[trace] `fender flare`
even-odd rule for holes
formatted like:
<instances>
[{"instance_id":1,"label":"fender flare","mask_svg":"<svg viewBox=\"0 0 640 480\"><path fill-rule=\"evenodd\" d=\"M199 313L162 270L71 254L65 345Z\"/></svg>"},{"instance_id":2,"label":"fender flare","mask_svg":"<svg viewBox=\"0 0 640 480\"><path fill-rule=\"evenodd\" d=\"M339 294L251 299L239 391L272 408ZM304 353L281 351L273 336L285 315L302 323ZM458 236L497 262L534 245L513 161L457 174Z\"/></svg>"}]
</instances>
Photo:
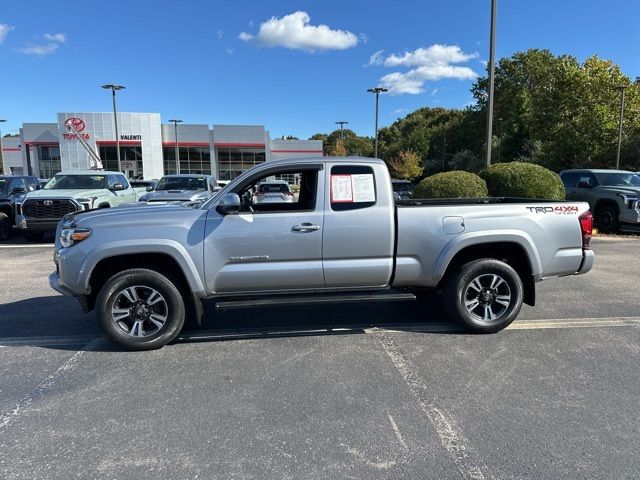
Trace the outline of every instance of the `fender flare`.
<instances>
[{"instance_id":1,"label":"fender flare","mask_svg":"<svg viewBox=\"0 0 640 480\"><path fill-rule=\"evenodd\" d=\"M141 239L137 244L136 240L116 241L99 245L88 252L82 264L78 274L79 284L83 285L86 292L89 288L89 281L95 267L100 261L110 257L116 257L126 255L134 255L138 253L151 254L155 253L169 255L180 267L193 295L200 297L206 296L206 290L199 273L190 255L179 242L167 240L155 240Z\"/></svg>"},{"instance_id":2,"label":"fender flare","mask_svg":"<svg viewBox=\"0 0 640 480\"><path fill-rule=\"evenodd\" d=\"M540 279L542 268L540 257L533 241L527 233L519 230L487 231L472 232L457 236L447 243L435 262L434 273L433 277L436 282L440 282L444 276L446 271L452 260L459 252L468 247L478 245L496 243L515 243L522 247L526 253L530 264L532 273L535 279Z\"/></svg>"}]
</instances>

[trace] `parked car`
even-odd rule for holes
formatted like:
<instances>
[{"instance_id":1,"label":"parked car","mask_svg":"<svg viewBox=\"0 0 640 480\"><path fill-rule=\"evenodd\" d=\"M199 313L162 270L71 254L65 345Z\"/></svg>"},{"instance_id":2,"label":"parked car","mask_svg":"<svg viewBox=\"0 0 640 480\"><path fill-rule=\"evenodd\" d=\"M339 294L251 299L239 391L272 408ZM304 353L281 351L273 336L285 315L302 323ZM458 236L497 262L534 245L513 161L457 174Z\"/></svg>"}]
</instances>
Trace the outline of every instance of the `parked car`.
<instances>
[{"instance_id":1,"label":"parked car","mask_svg":"<svg viewBox=\"0 0 640 480\"><path fill-rule=\"evenodd\" d=\"M640 229L640 176L630 171L614 170L575 169L562 171L560 175L565 187L567 200L583 201L588 202L593 213L596 226L603 232L617 232L621 227L635 229Z\"/></svg>"},{"instance_id":2,"label":"parked car","mask_svg":"<svg viewBox=\"0 0 640 480\"><path fill-rule=\"evenodd\" d=\"M392 187L394 194L394 198L401 200L411 199L415 187L409 180L392 179Z\"/></svg>"},{"instance_id":3,"label":"parked car","mask_svg":"<svg viewBox=\"0 0 640 480\"><path fill-rule=\"evenodd\" d=\"M173 174L162 177L155 186L154 190L146 193L140 196L139 201L158 204L158 203L181 202L203 202L213 195L213 193L221 189L212 175L186 174Z\"/></svg>"},{"instance_id":4,"label":"parked car","mask_svg":"<svg viewBox=\"0 0 640 480\"><path fill-rule=\"evenodd\" d=\"M16 206L16 224L29 241L38 241L42 239L44 233L49 230L55 230L57 224L66 214L81 211L109 208L136 201L136 194L123 174L118 172L90 170L70 173L58 173L41 190L29 192Z\"/></svg>"},{"instance_id":5,"label":"parked car","mask_svg":"<svg viewBox=\"0 0 640 480\"><path fill-rule=\"evenodd\" d=\"M27 193L40 189L37 178L29 176L2 175L0 178L0 240L5 240L9 237L12 227L15 222L15 204Z\"/></svg>"},{"instance_id":6,"label":"parked car","mask_svg":"<svg viewBox=\"0 0 640 480\"><path fill-rule=\"evenodd\" d=\"M159 348L178 336L185 320L185 311L192 311L199 322L202 316L201 298L214 298L220 308L296 303L410 300L425 290L442 289L446 312L472 331L487 333L503 329L515 319L523 303L535 304L535 283L545 278L586 273L593 267L594 253L589 247L592 218L586 203L495 198L491 199L409 200L394 202L389 172L381 159L319 157L270 161L247 170L201 206L183 204L120 209L117 215L105 210L67 215L57 228L54 260L57 270L49 276L50 286L58 292L76 297L86 311L93 310L106 336L126 349L139 350ZM244 195L268 177L294 173L300 177L300 194L293 203L261 204Z\"/></svg>"},{"instance_id":7,"label":"parked car","mask_svg":"<svg viewBox=\"0 0 640 480\"><path fill-rule=\"evenodd\" d=\"M132 179L128 181L138 196L139 197L143 195L147 192L153 191L157 183L157 180L146 180Z\"/></svg>"},{"instance_id":8,"label":"parked car","mask_svg":"<svg viewBox=\"0 0 640 480\"><path fill-rule=\"evenodd\" d=\"M287 181L281 180L272 180L270 181L264 182L257 185L253 200L255 204L268 203L291 203L294 199L294 195Z\"/></svg>"}]
</instances>

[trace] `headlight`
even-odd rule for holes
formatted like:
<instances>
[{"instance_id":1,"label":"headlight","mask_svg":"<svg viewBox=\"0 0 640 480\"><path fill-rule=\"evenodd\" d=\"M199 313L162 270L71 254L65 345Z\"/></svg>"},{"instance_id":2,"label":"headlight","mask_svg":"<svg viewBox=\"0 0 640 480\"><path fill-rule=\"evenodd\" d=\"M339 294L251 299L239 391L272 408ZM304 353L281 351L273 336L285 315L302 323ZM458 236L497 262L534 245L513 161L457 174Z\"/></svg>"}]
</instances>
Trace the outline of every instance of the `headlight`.
<instances>
[{"instance_id":1,"label":"headlight","mask_svg":"<svg viewBox=\"0 0 640 480\"><path fill-rule=\"evenodd\" d=\"M622 198L624 203L629 207L627 208L639 210L640 208L640 202L638 196L619 193L618 195Z\"/></svg>"},{"instance_id":2,"label":"headlight","mask_svg":"<svg viewBox=\"0 0 640 480\"><path fill-rule=\"evenodd\" d=\"M93 204L97 197L92 197L88 198L79 198L75 200L82 205L84 210L89 210L93 208Z\"/></svg>"},{"instance_id":3,"label":"headlight","mask_svg":"<svg viewBox=\"0 0 640 480\"><path fill-rule=\"evenodd\" d=\"M62 230L60 237L60 242L63 248L68 248L82 241L90 236L91 232L88 228L68 228Z\"/></svg>"}]
</instances>

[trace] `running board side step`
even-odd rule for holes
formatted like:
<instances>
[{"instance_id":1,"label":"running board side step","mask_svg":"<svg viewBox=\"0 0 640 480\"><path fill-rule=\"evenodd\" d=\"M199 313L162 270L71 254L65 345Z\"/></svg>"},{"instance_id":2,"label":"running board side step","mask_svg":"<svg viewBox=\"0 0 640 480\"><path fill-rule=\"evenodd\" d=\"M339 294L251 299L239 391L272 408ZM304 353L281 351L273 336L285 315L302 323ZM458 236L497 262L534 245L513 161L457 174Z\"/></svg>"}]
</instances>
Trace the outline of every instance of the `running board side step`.
<instances>
[{"instance_id":1,"label":"running board side step","mask_svg":"<svg viewBox=\"0 0 640 480\"><path fill-rule=\"evenodd\" d=\"M371 302L402 301L412 301L416 299L414 293L398 292L391 293L385 292L386 293L345 294L298 296L293 296L277 295L266 297L258 297L246 300L227 300L216 302L215 305L216 309L228 309L275 306L302 305L336 303Z\"/></svg>"}]
</instances>

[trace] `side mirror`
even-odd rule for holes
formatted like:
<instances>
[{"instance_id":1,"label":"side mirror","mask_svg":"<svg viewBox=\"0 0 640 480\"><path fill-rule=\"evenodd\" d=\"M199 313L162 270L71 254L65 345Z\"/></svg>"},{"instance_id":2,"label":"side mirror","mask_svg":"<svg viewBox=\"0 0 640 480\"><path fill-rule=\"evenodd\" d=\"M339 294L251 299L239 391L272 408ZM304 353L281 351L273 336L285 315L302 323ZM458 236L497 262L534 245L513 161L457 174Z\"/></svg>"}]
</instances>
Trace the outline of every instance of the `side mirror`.
<instances>
[{"instance_id":1,"label":"side mirror","mask_svg":"<svg viewBox=\"0 0 640 480\"><path fill-rule=\"evenodd\" d=\"M113 191L120 191L124 190L124 186L120 183L115 183L112 188Z\"/></svg>"},{"instance_id":2,"label":"side mirror","mask_svg":"<svg viewBox=\"0 0 640 480\"><path fill-rule=\"evenodd\" d=\"M237 193L228 193L222 197L217 207L216 206L216 211L222 215L226 215L239 214L241 207L240 199Z\"/></svg>"},{"instance_id":3,"label":"side mirror","mask_svg":"<svg viewBox=\"0 0 640 480\"><path fill-rule=\"evenodd\" d=\"M25 193L25 189L21 187L16 187L12 189L12 193L15 194L21 194Z\"/></svg>"},{"instance_id":4,"label":"side mirror","mask_svg":"<svg viewBox=\"0 0 640 480\"><path fill-rule=\"evenodd\" d=\"M148 185L150 186L147 186L145 190L148 192L150 192L154 190L154 187L152 185Z\"/></svg>"},{"instance_id":5,"label":"side mirror","mask_svg":"<svg viewBox=\"0 0 640 480\"><path fill-rule=\"evenodd\" d=\"M590 182L586 180L580 180L578 183L578 188L592 188L592 186Z\"/></svg>"}]
</instances>

